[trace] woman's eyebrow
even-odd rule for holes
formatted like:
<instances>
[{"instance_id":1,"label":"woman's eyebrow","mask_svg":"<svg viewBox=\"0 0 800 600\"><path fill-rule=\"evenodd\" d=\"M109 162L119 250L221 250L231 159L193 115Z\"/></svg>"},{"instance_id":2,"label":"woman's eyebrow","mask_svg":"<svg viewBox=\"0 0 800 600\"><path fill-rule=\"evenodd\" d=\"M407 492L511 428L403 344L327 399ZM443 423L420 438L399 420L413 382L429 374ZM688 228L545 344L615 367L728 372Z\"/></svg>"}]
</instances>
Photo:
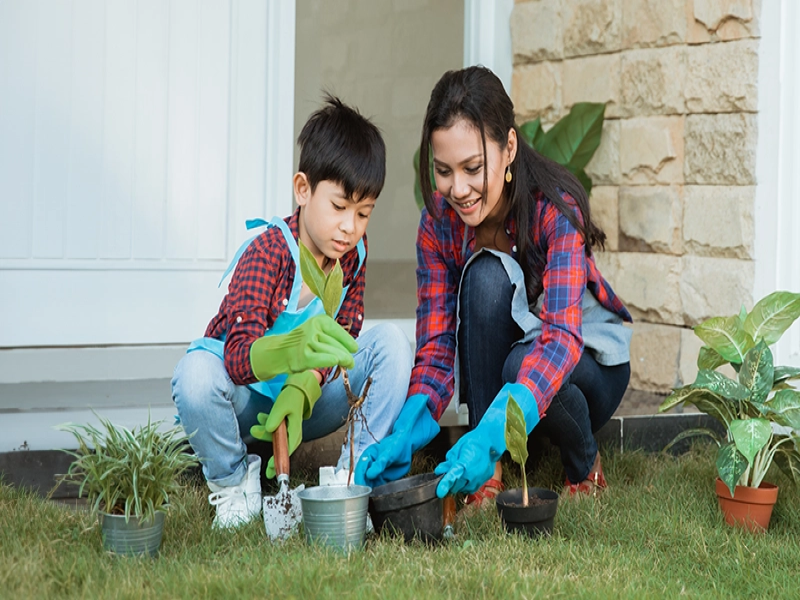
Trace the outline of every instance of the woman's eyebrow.
<instances>
[{"instance_id":1,"label":"woman's eyebrow","mask_svg":"<svg viewBox=\"0 0 800 600\"><path fill-rule=\"evenodd\" d=\"M483 158L482 154L478 153L464 159L458 164L464 164L472 161L479 158ZM443 166L447 166L447 164L440 160L435 159L434 157L433 162Z\"/></svg>"}]
</instances>

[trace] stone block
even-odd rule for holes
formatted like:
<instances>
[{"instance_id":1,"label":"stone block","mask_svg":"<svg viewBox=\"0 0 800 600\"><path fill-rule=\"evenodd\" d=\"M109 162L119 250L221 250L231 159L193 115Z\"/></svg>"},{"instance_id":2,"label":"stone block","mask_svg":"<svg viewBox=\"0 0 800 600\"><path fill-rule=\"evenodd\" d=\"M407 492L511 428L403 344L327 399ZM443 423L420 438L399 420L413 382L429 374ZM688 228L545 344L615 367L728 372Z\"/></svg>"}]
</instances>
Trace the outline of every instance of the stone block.
<instances>
[{"instance_id":1,"label":"stone block","mask_svg":"<svg viewBox=\"0 0 800 600\"><path fill-rule=\"evenodd\" d=\"M515 4L512 12L510 24L513 58L515 64L521 64L563 57L563 46L561 16L559 9L559 3L550 2L546 0L533 1Z\"/></svg>"},{"instance_id":2,"label":"stone block","mask_svg":"<svg viewBox=\"0 0 800 600\"><path fill-rule=\"evenodd\" d=\"M666 46L685 42L687 35L686 0L622 0L622 48Z\"/></svg>"},{"instance_id":3,"label":"stone block","mask_svg":"<svg viewBox=\"0 0 800 600\"><path fill-rule=\"evenodd\" d=\"M646 322L666 324L683 325L684 321L679 285L681 280L681 258L663 254L618 252L616 253L599 253L596 260L601 271L632 314L635 322Z\"/></svg>"},{"instance_id":4,"label":"stone block","mask_svg":"<svg viewBox=\"0 0 800 600\"><path fill-rule=\"evenodd\" d=\"M685 101L687 111L691 113L751 112L757 111L758 89L758 40L747 39L728 43L707 44L686 47L686 58Z\"/></svg>"},{"instance_id":5,"label":"stone block","mask_svg":"<svg viewBox=\"0 0 800 600\"><path fill-rule=\"evenodd\" d=\"M685 324L694 325L712 317L733 315L738 313L742 304L752 307L752 293L754 282L754 262L738 259L685 256L680 277L680 300L683 310Z\"/></svg>"},{"instance_id":6,"label":"stone block","mask_svg":"<svg viewBox=\"0 0 800 600\"><path fill-rule=\"evenodd\" d=\"M684 191L683 232L683 240L684 252L700 256L754 259L754 218L755 186L685 186Z\"/></svg>"},{"instance_id":7,"label":"stone block","mask_svg":"<svg viewBox=\"0 0 800 600\"><path fill-rule=\"evenodd\" d=\"M750 37L760 37L759 16L761 11L761 0L689 0L687 4L688 20L687 41L692 44L699 44L715 41L727 41Z\"/></svg>"},{"instance_id":8,"label":"stone block","mask_svg":"<svg viewBox=\"0 0 800 600\"><path fill-rule=\"evenodd\" d=\"M619 117L620 93L620 53L581 57L562 62L563 85L562 96L564 109L568 109L578 102L597 102L606 104L605 118Z\"/></svg>"},{"instance_id":9,"label":"stone block","mask_svg":"<svg viewBox=\"0 0 800 600\"><path fill-rule=\"evenodd\" d=\"M620 120L604 120L600 144L585 170L591 179L594 185L619 185L621 180L620 169Z\"/></svg>"},{"instance_id":10,"label":"stone block","mask_svg":"<svg viewBox=\"0 0 800 600\"><path fill-rule=\"evenodd\" d=\"M631 376L630 385L633 389L663 393L668 393L678 384L679 378L678 368L682 328L673 326L647 323L634 323L631 344Z\"/></svg>"},{"instance_id":11,"label":"stone block","mask_svg":"<svg viewBox=\"0 0 800 600\"><path fill-rule=\"evenodd\" d=\"M606 233L605 251L614 251L618 250L619 228L619 211L618 188L615 186L593 186L590 197L591 216L593 221Z\"/></svg>"},{"instance_id":12,"label":"stone block","mask_svg":"<svg viewBox=\"0 0 800 600\"><path fill-rule=\"evenodd\" d=\"M621 9L621 0L571 0L562 4L562 22L564 41L564 57L612 52L620 49Z\"/></svg>"},{"instance_id":13,"label":"stone block","mask_svg":"<svg viewBox=\"0 0 800 600\"><path fill-rule=\"evenodd\" d=\"M618 111L624 116L637 116L679 114L684 113L683 85L685 74L684 46L675 46L666 48L634 50L621 53L621 105Z\"/></svg>"},{"instance_id":14,"label":"stone block","mask_svg":"<svg viewBox=\"0 0 800 600\"><path fill-rule=\"evenodd\" d=\"M685 179L687 184L738 185L754 185L756 181L755 175L757 135L757 115L748 113L731 113L729 114L707 114L687 115L685 129Z\"/></svg>"},{"instance_id":15,"label":"stone block","mask_svg":"<svg viewBox=\"0 0 800 600\"><path fill-rule=\"evenodd\" d=\"M679 186L636 186L619 188L619 247L622 252L657 252L671 254L681 254L681 230L682 192Z\"/></svg>"},{"instance_id":16,"label":"stone block","mask_svg":"<svg viewBox=\"0 0 800 600\"><path fill-rule=\"evenodd\" d=\"M525 65L514 68L512 78L512 100L521 123L530 119L541 118L543 122L554 122L558 117L561 110L561 62L542 62L532 65Z\"/></svg>"},{"instance_id":17,"label":"stone block","mask_svg":"<svg viewBox=\"0 0 800 600\"><path fill-rule=\"evenodd\" d=\"M663 116L659 117L645 117L622 120L620 134L620 170L623 183L634 184L664 184L683 183L684 155L684 118L680 116Z\"/></svg>"}]
</instances>

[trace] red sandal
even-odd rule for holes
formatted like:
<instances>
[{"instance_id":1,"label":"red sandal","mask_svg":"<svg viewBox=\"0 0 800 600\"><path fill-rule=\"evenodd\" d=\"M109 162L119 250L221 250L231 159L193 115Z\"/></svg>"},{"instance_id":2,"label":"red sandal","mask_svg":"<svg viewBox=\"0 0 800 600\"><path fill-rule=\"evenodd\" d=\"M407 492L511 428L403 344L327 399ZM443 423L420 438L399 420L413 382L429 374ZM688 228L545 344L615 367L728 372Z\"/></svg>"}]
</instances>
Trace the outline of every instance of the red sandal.
<instances>
[{"instance_id":1,"label":"red sandal","mask_svg":"<svg viewBox=\"0 0 800 600\"><path fill-rule=\"evenodd\" d=\"M504 484L499 480L491 478L482 485L477 491L472 494L467 495L464 501L464 505L473 505L482 506L487 501L492 500L501 492L505 490Z\"/></svg>"},{"instance_id":2,"label":"red sandal","mask_svg":"<svg viewBox=\"0 0 800 600\"><path fill-rule=\"evenodd\" d=\"M600 461L600 457L598 452L594 465L587 478L579 483L573 483L567 478L565 482L564 494L570 496L574 496L578 494L589 496L596 496L605 489L607 488L607 483L605 479Z\"/></svg>"}]
</instances>

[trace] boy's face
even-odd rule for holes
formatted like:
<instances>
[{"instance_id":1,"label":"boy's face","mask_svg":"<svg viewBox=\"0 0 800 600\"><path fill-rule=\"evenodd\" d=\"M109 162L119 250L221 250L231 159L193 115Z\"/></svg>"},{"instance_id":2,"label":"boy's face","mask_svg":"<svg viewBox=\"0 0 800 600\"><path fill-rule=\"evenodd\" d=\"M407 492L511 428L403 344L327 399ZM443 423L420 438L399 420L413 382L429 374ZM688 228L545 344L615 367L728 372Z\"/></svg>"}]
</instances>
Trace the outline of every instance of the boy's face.
<instances>
[{"instance_id":1,"label":"boy's face","mask_svg":"<svg viewBox=\"0 0 800 600\"><path fill-rule=\"evenodd\" d=\"M320 181L313 193L305 173L299 172L294 175L294 190L296 202L301 208L299 220L299 230L300 240L311 250L321 267L326 257L334 261L353 249L365 233L370 216L375 204L375 198L363 198L356 202L346 198L341 185L328 180Z\"/></svg>"}]
</instances>

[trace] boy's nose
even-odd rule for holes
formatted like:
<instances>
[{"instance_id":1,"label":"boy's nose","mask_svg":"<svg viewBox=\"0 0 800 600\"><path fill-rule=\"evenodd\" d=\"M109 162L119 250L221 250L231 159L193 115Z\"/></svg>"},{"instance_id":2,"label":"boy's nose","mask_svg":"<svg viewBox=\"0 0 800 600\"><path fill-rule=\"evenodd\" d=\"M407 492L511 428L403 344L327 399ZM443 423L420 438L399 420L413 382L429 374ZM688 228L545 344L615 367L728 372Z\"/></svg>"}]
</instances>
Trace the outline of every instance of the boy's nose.
<instances>
[{"instance_id":1,"label":"boy's nose","mask_svg":"<svg viewBox=\"0 0 800 600\"><path fill-rule=\"evenodd\" d=\"M345 215L340 222L340 228L342 232L348 233L352 233L355 229L355 215Z\"/></svg>"}]
</instances>

